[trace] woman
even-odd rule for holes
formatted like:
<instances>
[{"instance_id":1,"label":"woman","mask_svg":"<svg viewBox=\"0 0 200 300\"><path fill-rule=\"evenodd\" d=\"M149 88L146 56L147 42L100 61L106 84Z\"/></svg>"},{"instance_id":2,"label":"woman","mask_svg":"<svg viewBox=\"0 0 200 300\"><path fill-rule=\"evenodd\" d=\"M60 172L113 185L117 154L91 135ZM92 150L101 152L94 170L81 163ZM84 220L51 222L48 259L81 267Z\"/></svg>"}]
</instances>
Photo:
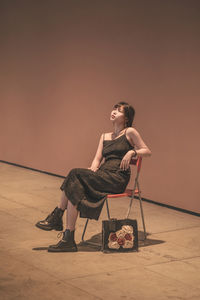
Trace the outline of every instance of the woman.
<instances>
[{"instance_id":1,"label":"woman","mask_svg":"<svg viewBox=\"0 0 200 300\"><path fill-rule=\"evenodd\" d=\"M75 226L78 214L80 211L80 217L94 219L98 219L100 214L107 194L114 193L121 193L125 190L130 178L130 162L132 157L136 158L140 156L150 156L151 152L145 144L136 129L131 127L134 118L135 112L132 106L125 102L120 102L113 107L110 118L113 124L113 132L102 134L96 154L90 168L86 169L80 168L71 170L61 186L61 190L63 191L59 206L55 208L53 212L44 220L40 221L35 225L42 230L63 230L63 224L62 219L64 211L67 210L66 230L63 233L63 238L55 245L51 245L47 248L49 252L74 252L78 250L74 238Z\"/></svg>"}]
</instances>

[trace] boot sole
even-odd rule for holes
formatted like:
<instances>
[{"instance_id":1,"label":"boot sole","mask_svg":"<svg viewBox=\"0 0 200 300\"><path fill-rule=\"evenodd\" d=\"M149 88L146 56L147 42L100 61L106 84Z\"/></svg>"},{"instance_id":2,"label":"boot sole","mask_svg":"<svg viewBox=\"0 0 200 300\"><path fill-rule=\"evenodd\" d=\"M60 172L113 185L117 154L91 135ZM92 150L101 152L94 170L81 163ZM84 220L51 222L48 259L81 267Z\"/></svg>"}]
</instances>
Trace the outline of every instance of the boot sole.
<instances>
[{"instance_id":1,"label":"boot sole","mask_svg":"<svg viewBox=\"0 0 200 300\"><path fill-rule=\"evenodd\" d=\"M79 250L76 248L70 248L66 249L68 248L64 249L65 248L61 249L54 249L48 248L48 250L47 248L48 252L52 252L56 253L61 252L76 252Z\"/></svg>"},{"instance_id":2,"label":"boot sole","mask_svg":"<svg viewBox=\"0 0 200 300\"><path fill-rule=\"evenodd\" d=\"M56 227L52 228L44 227L41 225L37 223L35 225L36 227L45 231L52 231L50 230L62 231L63 229L63 227Z\"/></svg>"}]
</instances>

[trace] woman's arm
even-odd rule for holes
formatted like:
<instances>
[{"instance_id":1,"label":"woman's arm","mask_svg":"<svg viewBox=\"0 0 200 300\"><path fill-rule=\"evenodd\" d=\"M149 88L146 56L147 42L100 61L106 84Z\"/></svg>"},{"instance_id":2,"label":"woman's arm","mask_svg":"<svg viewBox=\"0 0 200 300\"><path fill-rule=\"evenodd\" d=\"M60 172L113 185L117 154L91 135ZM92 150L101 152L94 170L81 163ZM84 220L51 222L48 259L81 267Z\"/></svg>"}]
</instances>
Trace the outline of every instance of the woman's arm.
<instances>
[{"instance_id":1,"label":"woman's arm","mask_svg":"<svg viewBox=\"0 0 200 300\"><path fill-rule=\"evenodd\" d=\"M103 157L102 155L103 145L103 134L102 134L100 139L96 154L93 160L90 168L87 168L95 172L97 171L99 167Z\"/></svg>"},{"instance_id":2,"label":"woman's arm","mask_svg":"<svg viewBox=\"0 0 200 300\"><path fill-rule=\"evenodd\" d=\"M137 156L151 156L151 151L144 142L141 137L137 130L131 127L127 129L126 134L127 138L130 143L134 148L134 150L131 150L126 153L121 162L120 167L121 169L125 170L129 168L130 162L132 157L136 159L139 157Z\"/></svg>"},{"instance_id":3,"label":"woman's arm","mask_svg":"<svg viewBox=\"0 0 200 300\"><path fill-rule=\"evenodd\" d=\"M131 127L129 129L128 127L126 134L128 139L131 144L135 149L137 154L137 156L151 156L151 152L149 148L147 146L142 139L140 135L137 131L137 130ZM134 156L135 153L133 153ZM132 151L134 152L134 150Z\"/></svg>"}]
</instances>

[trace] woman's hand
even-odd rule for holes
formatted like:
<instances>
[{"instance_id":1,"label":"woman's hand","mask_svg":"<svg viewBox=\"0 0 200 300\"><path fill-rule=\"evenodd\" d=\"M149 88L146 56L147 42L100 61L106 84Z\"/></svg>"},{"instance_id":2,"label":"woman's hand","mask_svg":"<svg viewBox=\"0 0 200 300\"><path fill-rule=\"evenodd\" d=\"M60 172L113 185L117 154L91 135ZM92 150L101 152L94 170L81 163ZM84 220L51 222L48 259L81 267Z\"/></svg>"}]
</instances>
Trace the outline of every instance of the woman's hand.
<instances>
[{"instance_id":1,"label":"woman's hand","mask_svg":"<svg viewBox=\"0 0 200 300\"><path fill-rule=\"evenodd\" d=\"M98 170L103 157L102 155L103 145L103 137L104 135L102 134L100 139L97 151L93 161L91 165L88 169L94 172L96 172Z\"/></svg>"},{"instance_id":2,"label":"woman's hand","mask_svg":"<svg viewBox=\"0 0 200 300\"><path fill-rule=\"evenodd\" d=\"M127 170L129 168L131 159L135 151L130 150L130 151L127 152L121 161L120 168L123 170Z\"/></svg>"}]
</instances>

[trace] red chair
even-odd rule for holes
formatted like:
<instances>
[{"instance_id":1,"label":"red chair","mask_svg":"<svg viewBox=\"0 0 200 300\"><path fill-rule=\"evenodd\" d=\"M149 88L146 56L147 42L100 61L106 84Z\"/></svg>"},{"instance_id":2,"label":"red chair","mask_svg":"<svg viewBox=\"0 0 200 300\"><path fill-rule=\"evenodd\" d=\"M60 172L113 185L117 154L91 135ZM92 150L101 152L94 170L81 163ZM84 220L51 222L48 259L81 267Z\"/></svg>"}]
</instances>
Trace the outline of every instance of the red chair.
<instances>
[{"instance_id":1,"label":"red chair","mask_svg":"<svg viewBox=\"0 0 200 300\"><path fill-rule=\"evenodd\" d=\"M110 213L108 203L108 199L110 198L129 197L130 197L130 201L127 213L126 218L128 218L131 211L131 209L134 197L135 198L139 198L140 208L144 233L144 240L145 240L147 235L146 230L144 218L143 208L142 206L141 191L139 187L139 177L142 161L142 157L137 158L139 159L132 159L130 163L131 165L135 165L137 167L136 174L134 181L134 184L133 189L126 189L124 193L118 194L111 194L107 195L105 202L106 202L107 214L109 220L111 219L110 217ZM87 219L85 224L82 236L82 242L85 242L84 238L85 234L89 219ZM88 244L92 244L97 245L97 243L95 243L87 241Z\"/></svg>"}]
</instances>

